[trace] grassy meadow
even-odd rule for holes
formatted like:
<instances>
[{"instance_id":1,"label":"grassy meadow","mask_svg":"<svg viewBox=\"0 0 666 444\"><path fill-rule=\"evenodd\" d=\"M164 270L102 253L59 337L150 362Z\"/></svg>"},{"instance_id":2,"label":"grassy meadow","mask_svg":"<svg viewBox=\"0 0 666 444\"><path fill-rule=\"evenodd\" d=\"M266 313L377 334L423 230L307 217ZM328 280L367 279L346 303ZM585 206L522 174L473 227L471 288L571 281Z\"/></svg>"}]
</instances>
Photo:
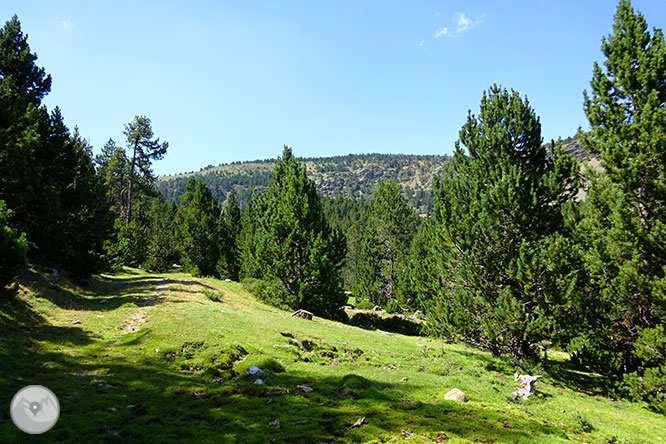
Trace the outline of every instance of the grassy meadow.
<instances>
[{"instance_id":1,"label":"grassy meadow","mask_svg":"<svg viewBox=\"0 0 666 444\"><path fill-rule=\"evenodd\" d=\"M575 370L564 355L555 353L538 369L545 377L537 383L537 393L527 401L513 402L514 372L519 370L511 361L459 344L448 344L436 339L358 328L318 318L311 321L291 318L289 313L260 303L238 283L195 278L179 273L153 274L127 268L121 273L97 276L83 289L61 278L33 269L23 274L17 296L0 300L0 400L4 406L0 422L0 442L170 443L266 442L557 443L666 443L666 418L637 404L612 398L597 376ZM28 436L13 426L8 409L13 393L29 383L47 386L58 396L61 407L59 423L44 435ZM243 377L246 367L256 364L268 374L266 384L257 385ZM470 402L444 401L444 394L455 387L465 391Z\"/></svg>"}]
</instances>

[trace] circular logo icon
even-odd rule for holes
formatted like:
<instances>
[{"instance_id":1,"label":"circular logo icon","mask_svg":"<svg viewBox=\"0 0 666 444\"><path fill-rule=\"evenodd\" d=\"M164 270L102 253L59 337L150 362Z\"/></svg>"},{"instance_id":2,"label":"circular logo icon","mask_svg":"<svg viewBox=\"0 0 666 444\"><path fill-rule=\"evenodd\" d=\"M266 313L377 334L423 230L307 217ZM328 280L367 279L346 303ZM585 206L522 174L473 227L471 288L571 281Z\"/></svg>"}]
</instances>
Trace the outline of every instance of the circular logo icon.
<instances>
[{"instance_id":1,"label":"circular logo icon","mask_svg":"<svg viewBox=\"0 0 666 444\"><path fill-rule=\"evenodd\" d=\"M60 409L58 400L54 393L46 387L39 385L29 385L18 391L14 396L11 403L11 417L15 425L21 430L30 434L40 434L49 430L54 426L58 419Z\"/></svg>"}]
</instances>

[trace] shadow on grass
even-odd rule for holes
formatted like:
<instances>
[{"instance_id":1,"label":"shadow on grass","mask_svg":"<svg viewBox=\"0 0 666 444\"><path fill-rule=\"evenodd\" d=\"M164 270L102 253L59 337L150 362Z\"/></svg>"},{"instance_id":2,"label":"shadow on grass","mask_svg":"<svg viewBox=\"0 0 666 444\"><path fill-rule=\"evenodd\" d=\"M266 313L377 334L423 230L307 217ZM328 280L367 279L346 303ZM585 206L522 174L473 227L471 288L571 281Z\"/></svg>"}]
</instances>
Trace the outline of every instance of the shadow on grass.
<instances>
[{"instance_id":1,"label":"shadow on grass","mask_svg":"<svg viewBox=\"0 0 666 444\"><path fill-rule=\"evenodd\" d=\"M110 345L79 328L51 326L23 300L17 299L1 304L0 345L0 404L7 406L18 389L31 384L43 385L54 391L61 403L60 419L53 429L41 436L26 435L12 424L8 408L0 413L0 435L6 443L56 442L89 443L195 442L257 442L310 443L339 441L402 440L405 432L424 436L433 441L454 436L475 440L525 443L563 436L562 430L529 420L485 409L472 403L418 403L410 397L418 389L406 383L392 384L359 375L352 370L341 376L318 377L307 372L307 364L299 371L283 372L284 367L271 356L273 372L269 372L267 384L256 385L242 377L222 380L206 377L206 368L181 366L150 346L150 337L145 330L126 336L125 341ZM98 299L81 297L66 290L55 300L78 305L82 309L99 308ZM151 291L158 280L143 278L124 282L138 293ZM138 296L109 297L106 309L116 307ZM360 427L350 427L361 417L367 418ZM244 366L236 361L234 371L242 374Z\"/></svg>"},{"instance_id":2,"label":"shadow on grass","mask_svg":"<svg viewBox=\"0 0 666 444\"><path fill-rule=\"evenodd\" d=\"M422 330L422 325L416 322L408 320L396 315L386 317L380 316L374 313L358 312L351 316L347 324L370 330L379 329L395 333L414 336L420 335Z\"/></svg>"},{"instance_id":3,"label":"shadow on grass","mask_svg":"<svg viewBox=\"0 0 666 444\"><path fill-rule=\"evenodd\" d=\"M284 372L280 365L274 364L275 372L269 372L266 385L256 385L241 376L216 382L205 377L203 369L182 369L158 353L140 354L149 339L140 333L111 350L93 338L88 338L89 347L72 349L54 347L45 352L36 338L49 334L57 344L73 333L71 329L40 331L47 326L35 326L32 332L16 336L0 343L0 402L7 406L16 391L25 385L38 384L48 387L58 396L61 408L60 419L52 430L41 436L27 436L14 427L6 409L0 418L0 435L6 443L55 441L59 442L118 443L165 442L281 442L285 443L354 442L376 439L397 440L405 432L424 436L434 441L443 436L476 440L524 443L565 436L561 430L532 421L486 410L473 404L414 402L410 396L417 388L405 383L391 384L350 372L342 376L316 377L306 371ZM361 427L350 427L363 415L366 419ZM243 365L236 365L236 370L242 373Z\"/></svg>"},{"instance_id":4,"label":"shadow on grass","mask_svg":"<svg viewBox=\"0 0 666 444\"><path fill-rule=\"evenodd\" d=\"M582 368L572 361L563 361L545 360L543 363L544 368L552 380L554 385L580 392L592 396L598 396L611 397L616 396L614 385L611 379L595 373L592 373Z\"/></svg>"},{"instance_id":5,"label":"shadow on grass","mask_svg":"<svg viewBox=\"0 0 666 444\"><path fill-rule=\"evenodd\" d=\"M38 289L40 298L44 298L60 308L68 310L83 310L106 311L113 310L125 304L133 304L137 306L150 306L164 303L161 293L169 289L169 285L190 285L190 290L179 288L177 292L188 293L202 293L203 289L210 286L197 283L163 278L156 276L141 276L116 279L104 275L91 277L86 287L76 287L64 280L54 280L41 273L30 270L26 270L21 277L21 281L27 286L34 289ZM186 301L174 298L169 298L169 303L177 303ZM196 291L198 285L202 290Z\"/></svg>"}]
</instances>

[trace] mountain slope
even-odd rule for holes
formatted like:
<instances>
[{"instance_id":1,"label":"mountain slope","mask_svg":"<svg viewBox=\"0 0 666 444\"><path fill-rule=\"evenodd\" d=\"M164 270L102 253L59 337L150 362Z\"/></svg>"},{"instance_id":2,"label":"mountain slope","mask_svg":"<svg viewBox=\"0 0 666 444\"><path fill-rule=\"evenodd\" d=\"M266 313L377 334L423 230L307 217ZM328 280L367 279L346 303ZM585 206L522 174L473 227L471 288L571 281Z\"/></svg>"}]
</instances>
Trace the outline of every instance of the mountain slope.
<instances>
[{"instance_id":1,"label":"mountain slope","mask_svg":"<svg viewBox=\"0 0 666 444\"><path fill-rule=\"evenodd\" d=\"M433 176L440 173L449 156L429 155L374 154L351 155L322 158L308 158L300 159L306 166L309 176L315 183L319 192L322 197L335 197L342 196L367 200L381 182L390 179L400 184L410 204L420 212L426 212L430 209L432 202L431 192ZM177 199L184 191L185 183L194 175L201 176L218 200L223 201L231 190L236 194L244 208L253 190L263 191L270 181L273 168L273 160L261 161L228 164L203 169L199 172L170 176L160 177L156 185L158 190L169 200Z\"/></svg>"},{"instance_id":2,"label":"mountain slope","mask_svg":"<svg viewBox=\"0 0 666 444\"><path fill-rule=\"evenodd\" d=\"M381 181L391 179L400 185L410 205L422 214L429 213L432 208L432 192L433 176L439 174L450 156L442 155L364 154L360 155L351 154L344 156L299 159L305 164L310 178L314 181L321 196L331 198L342 196L365 200L369 200ZM233 191L244 209L254 189L263 192L270 181L273 168L274 159L226 164L215 167L211 165L196 172L160 177L157 182L156 187L167 200L174 200L184 193L184 189L189 178L196 175L202 177L217 200L223 202L228 194ZM583 150L576 136L563 140L564 150L584 162L590 161L591 156Z\"/></svg>"}]
</instances>

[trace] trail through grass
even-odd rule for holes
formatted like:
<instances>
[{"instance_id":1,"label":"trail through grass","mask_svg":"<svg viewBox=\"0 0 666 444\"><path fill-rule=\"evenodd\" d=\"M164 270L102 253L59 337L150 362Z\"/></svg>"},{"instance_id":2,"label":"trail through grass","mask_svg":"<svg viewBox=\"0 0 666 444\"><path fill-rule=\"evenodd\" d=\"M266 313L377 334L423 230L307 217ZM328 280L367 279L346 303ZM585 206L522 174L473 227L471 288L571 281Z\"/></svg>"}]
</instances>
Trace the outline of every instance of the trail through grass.
<instances>
[{"instance_id":1,"label":"trail through grass","mask_svg":"<svg viewBox=\"0 0 666 444\"><path fill-rule=\"evenodd\" d=\"M150 274L127 268L124 273L94 277L86 290L36 271L26 272L17 298L0 301L0 402L5 406L0 421L0 442L193 442L327 442L500 443L628 442L659 443L666 441L666 418L635 404L610 399L592 388L596 376L576 371L565 361L548 361L536 395L528 401L514 402L511 395L516 386L512 376L517 367L506 361L463 345L445 344L437 340L358 328L318 318L311 321L290 318L289 313L259 303L237 283L194 278L181 274ZM41 384L53 390L61 402L60 422L43 436L29 436L15 428L9 416L9 403L15 391L28 384ZM249 365L261 367L267 374L266 384L256 385L243 376ZM452 388L463 389L470 401L462 404L444 400L444 394ZM366 418L359 427L351 427L361 416Z\"/></svg>"}]
</instances>

